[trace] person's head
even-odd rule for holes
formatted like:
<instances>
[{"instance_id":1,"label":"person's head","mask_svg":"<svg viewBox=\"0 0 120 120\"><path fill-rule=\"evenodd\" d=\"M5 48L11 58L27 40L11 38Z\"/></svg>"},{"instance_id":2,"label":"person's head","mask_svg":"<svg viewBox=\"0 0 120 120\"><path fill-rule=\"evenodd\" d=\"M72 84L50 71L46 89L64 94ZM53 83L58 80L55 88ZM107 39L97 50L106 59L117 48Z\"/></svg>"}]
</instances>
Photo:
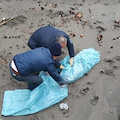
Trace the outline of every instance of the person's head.
<instances>
[{"instance_id":1,"label":"person's head","mask_svg":"<svg viewBox=\"0 0 120 120\"><path fill-rule=\"evenodd\" d=\"M58 42L61 46L61 48L65 48L67 44L67 38L63 36L59 36L56 38L56 42Z\"/></svg>"},{"instance_id":2,"label":"person's head","mask_svg":"<svg viewBox=\"0 0 120 120\"><path fill-rule=\"evenodd\" d=\"M61 54L61 47L59 43L55 43L49 47L49 49L52 55L54 60L58 58Z\"/></svg>"}]
</instances>

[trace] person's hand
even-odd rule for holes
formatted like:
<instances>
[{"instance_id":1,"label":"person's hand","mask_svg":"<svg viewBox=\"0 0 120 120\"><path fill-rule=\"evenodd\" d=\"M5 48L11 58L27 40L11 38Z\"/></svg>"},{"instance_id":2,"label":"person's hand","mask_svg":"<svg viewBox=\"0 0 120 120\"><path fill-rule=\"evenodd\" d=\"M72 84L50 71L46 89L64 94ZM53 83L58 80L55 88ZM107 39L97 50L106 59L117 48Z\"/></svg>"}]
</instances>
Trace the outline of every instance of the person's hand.
<instances>
[{"instance_id":1,"label":"person's hand","mask_svg":"<svg viewBox=\"0 0 120 120\"><path fill-rule=\"evenodd\" d=\"M69 62L71 67L72 65L73 67L73 58L74 57L70 58Z\"/></svg>"},{"instance_id":2,"label":"person's hand","mask_svg":"<svg viewBox=\"0 0 120 120\"><path fill-rule=\"evenodd\" d=\"M66 87L68 84L59 85L62 87L60 88L62 88Z\"/></svg>"},{"instance_id":3,"label":"person's hand","mask_svg":"<svg viewBox=\"0 0 120 120\"><path fill-rule=\"evenodd\" d=\"M51 75L46 71L45 74L47 75Z\"/></svg>"},{"instance_id":4,"label":"person's hand","mask_svg":"<svg viewBox=\"0 0 120 120\"><path fill-rule=\"evenodd\" d=\"M68 84L68 83L64 81L61 81L57 83L61 86L67 86Z\"/></svg>"},{"instance_id":5,"label":"person's hand","mask_svg":"<svg viewBox=\"0 0 120 120\"><path fill-rule=\"evenodd\" d=\"M62 65L60 65L60 69L64 69L66 68Z\"/></svg>"}]
</instances>

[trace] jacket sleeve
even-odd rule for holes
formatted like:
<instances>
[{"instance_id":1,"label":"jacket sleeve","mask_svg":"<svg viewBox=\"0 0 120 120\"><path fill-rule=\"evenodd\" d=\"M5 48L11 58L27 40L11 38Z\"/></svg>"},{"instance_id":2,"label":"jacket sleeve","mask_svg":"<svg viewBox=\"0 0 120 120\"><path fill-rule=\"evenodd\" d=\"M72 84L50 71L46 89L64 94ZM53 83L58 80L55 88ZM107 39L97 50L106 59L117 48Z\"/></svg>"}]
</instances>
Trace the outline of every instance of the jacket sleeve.
<instances>
[{"instance_id":1,"label":"jacket sleeve","mask_svg":"<svg viewBox=\"0 0 120 120\"><path fill-rule=\"evenodd\" d=\"M59 61L55 60L54 61L54 66L55 64L56 68L59 68L61 64Z\"/></svg>"},{"instance_id":2,"label":"jacket sleeve","mask_svg":"<svg viewBox=\"0 0 120 120\"><path fill-rule=\"evenodd\" d=\"M74 48L73 44L68 37L67 42L68 51L71 59L72 56L73 58L74 56Z\"/></svg>"},{"instance_id":3,"label":"jacket sleeve","mask_svg":"<svg viewBox=\"0 0 120 120\"><path fill-rule=\"evenodd\" d=\"M65 33L64 32L64 37L68 38L67 39L67 46L70 58L73 57L74 57L74 48L73 44L69 38L69 36Z\"/></svg>"},{"instance_id":4,"label":"jacket sleeve","mask_svg":"<svg viewBox=\"0 0 120 120\"><path fill-rule=\"evenodd\" d=\"M37 44L37 42L36 42L34 37L32 36L31 36L28 42L28 46L32 49L34 49L38 47Z\"/></svg>"},{"instance_id":5,"label":"jacket sleeve","mask_svg":"<svg viewBox=\"0 0 120 120\"><path fill-rule=\"evenodd\" d=\"M52 64L50 64L49 66L48 64L47 71L50 75L56 82L61 83L61 82L64 83L64 81L60 75L58 72L57 74L57 72L54 65Z\"/></svg>"}]
</instances>

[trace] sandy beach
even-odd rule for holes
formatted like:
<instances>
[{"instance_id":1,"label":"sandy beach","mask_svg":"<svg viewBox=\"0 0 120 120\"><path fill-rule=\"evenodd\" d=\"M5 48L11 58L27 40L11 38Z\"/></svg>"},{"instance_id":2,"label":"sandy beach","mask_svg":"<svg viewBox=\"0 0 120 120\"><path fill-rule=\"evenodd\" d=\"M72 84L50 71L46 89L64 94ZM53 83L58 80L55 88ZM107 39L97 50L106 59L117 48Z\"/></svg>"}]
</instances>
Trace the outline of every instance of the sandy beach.
<instances>
[{"instance_id":1,"label":"sandy beach","mask_svg":"<svg viewBox=\"0 0 120 120\"><path fill-rule=\"evenodd\" d=\"M34 114L23 116L10 116L6 117L0 115L0 120L120 120L119 115L120 117L120 52L120 1L118 0L64 0L12 0L0 0L0 20L12 18L13 19L5 24L0 26L0 111L2 111L2 107L4 95L5 90L26 89L28 84L24 82L19 82L12 78L10 74L8 66L10 61L14 55L30 50L30 49L27 45L28 40L34 31L39 28L46 25L51 25L67 33L74 45L75 55L82 50L92 47L100 53L101 59L99 63L91 69L91 71L86 74L81 78L72 84L68 84L69 93L68 97L59 103L52 106L44 110ZM60 103L67 103L70 110L62 110L58 107ZM62 49L63 53L58 60L62 60L68 54L68 50L66 49Z\"/></svg>"}]
</instances>

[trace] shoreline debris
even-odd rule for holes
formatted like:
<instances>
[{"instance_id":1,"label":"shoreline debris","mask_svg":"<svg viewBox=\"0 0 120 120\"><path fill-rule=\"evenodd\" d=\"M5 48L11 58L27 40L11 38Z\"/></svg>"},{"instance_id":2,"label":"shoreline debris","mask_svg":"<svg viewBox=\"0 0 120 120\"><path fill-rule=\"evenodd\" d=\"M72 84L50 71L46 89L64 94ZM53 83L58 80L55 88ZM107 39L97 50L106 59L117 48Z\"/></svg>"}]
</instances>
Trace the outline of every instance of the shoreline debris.
<instances>
[{"instance_id":1,"label":"shoreline debris","mask_svg":"<svg viewBox=\"0 0 120 120\"><path fill-rule=\"evenodd\" d=\"M68 103L61 103L59 106L61 110L68 110L69 108L67 104Z\"/></svg>"},{"instance_id":2,"label":"shoreline debris","mask_svg":"<svg viewBox=\"0 0 120 120\"><path fill-rule=\"evenodd\" d=\"M11 18L5 19L7 18L3 18L0 22L0 26L1 26L14 19L15 18Z\"/></svg>"},{"instance_id":3,"label":"shoreline debris","mask_svg":"<svg viewBox=\"0 0 120 120\"><path fill-rule=\"evenodd\" d=\"M120 36L116 37L112 39L115 40L120 39Z\"/></svg>"},{"instance_id":4,"label":"shoreline debris","mask_svg":"<svg viewBox=\"0 0 120 120\"><path fill-rule=\"evenodd\" d=\"M100 35L97 36L97 41L98 39L99 46L103 46L100 44L104 41L103 37L104 36L100 34Z\"/></svg>"}]
</instances>

